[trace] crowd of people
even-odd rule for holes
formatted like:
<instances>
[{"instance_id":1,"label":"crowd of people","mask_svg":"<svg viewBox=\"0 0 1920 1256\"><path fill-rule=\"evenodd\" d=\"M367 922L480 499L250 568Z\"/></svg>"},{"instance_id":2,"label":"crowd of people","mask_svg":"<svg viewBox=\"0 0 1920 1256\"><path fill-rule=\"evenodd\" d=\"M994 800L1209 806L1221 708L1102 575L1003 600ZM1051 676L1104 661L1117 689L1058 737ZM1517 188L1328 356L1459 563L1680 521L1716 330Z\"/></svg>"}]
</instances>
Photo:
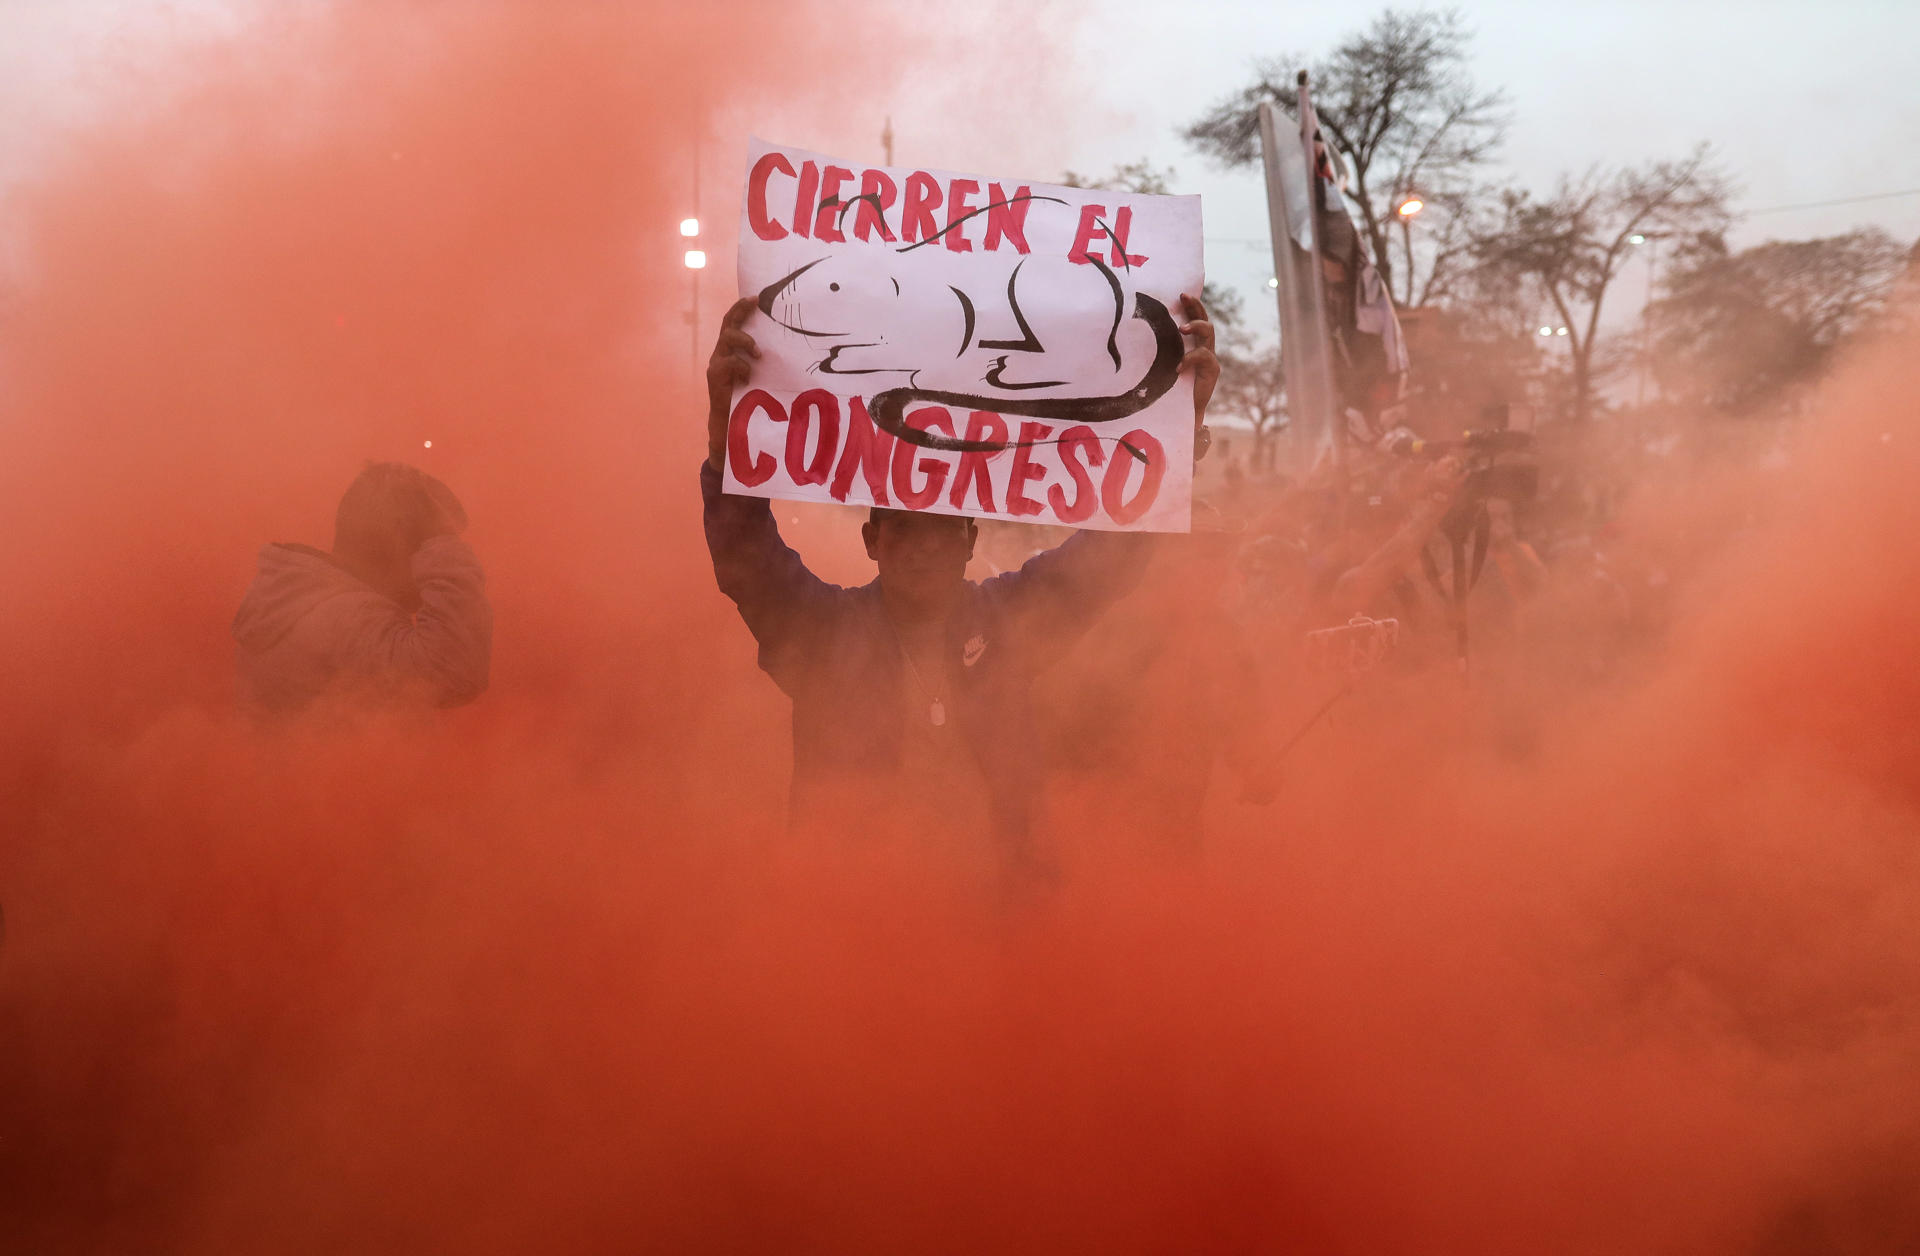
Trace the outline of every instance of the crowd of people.
<instances>
[{"instance_id":1,"label":"crowd of people","mask_svg":"<svg viewBox=\"0 0 1920 1256\"><path fill-rule=\"evenodd\" d=\"M1280 794L1289 757L1342 700L1413 678L1466 691L1548 679L1569 685L1604 682L1658 633L1664 574L1641 553L1626 563L1611 518L1617 487L1583 458L1500 427L1457 441L1428 443L1403 431L1329 450L1306 475L1289 475L1262 459L1253 473L1220 448L1186 536L1071 530L875 508L859 530L877 579L854 589L823 582L783 539L768 500L724 493L721 474L731 397L754 373L753 300L744 298L726 314L709 366L708 456L699 478L717 588L733 601L756 644L758 664L792 703L791 826L830 833L911 832L993 854L1006 868L1045 872L1048 807L1176 851L1198 846L1210 796L1263 806ZM340 501L333 549L271 544L234 623L245 701L265 718L297 714L328 695L442 707L472 701L487 687L493 622L478 558L460 538L466 516L450 488L411 466L370 465ZM1196 453L1210 444L1205 412L1220 370L1204 308L1188 300L1184 370L1194 375Z\"/></svg>"},{"instance_id":2,"label":"crowd of people","mask_svg":"<svg viewBox=\"0 0 1920 1256\"><path fill-rule=\"evenodd\" d=\"M1620 507L1637 469L1632 444L1609 432L1569 430L1532 435L1491 428L1451 441L1427 442L1397 432L1371 444L1351 443L1298 478L1280 471L1221 475L1219 501L1237 531L1239 596L1249 621L1285 626L1284 635L1336 626L1354 617L1396 620L1399 630L1394 666L1403 672L1437 665L1457 671L1469 683L1482 674L1525 667L1570 671L1570 678L1602 679L1658 641L1666 616L1669 573L1652 547L1624 531ZM1579 659L1527 656L1556 642L1581 648Z\"/></svg>"}]
</instances>

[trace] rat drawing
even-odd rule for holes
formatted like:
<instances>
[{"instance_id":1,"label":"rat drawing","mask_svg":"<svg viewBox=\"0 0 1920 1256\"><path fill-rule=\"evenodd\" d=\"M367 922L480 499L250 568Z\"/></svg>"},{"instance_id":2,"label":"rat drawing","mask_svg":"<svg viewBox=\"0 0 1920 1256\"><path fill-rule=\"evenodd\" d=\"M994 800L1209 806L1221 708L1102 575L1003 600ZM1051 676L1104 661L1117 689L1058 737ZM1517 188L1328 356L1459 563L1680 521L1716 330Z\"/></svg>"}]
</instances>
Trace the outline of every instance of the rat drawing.
<instances>
[{"instance_id":1,"label":"rat drawing","mask_svg":"<svg viewBox=\"0 0 1920 1256\"><path fill-rule=\"evenodd\" d=\"M1113 422L1144 409L1171 388L1186 348L1175 318L1163 303L1143 293L1130 293L1122 277L1096 255L1079 264L1060 258L1025 257L1012 268L1003 293L974 295L931 278L907 261L887 268L833 254L807 263L761 289L759 309L782 328L815 342L818 354L807 369L829 375L896 376L898 382L873 394L869 410L875 425L910 444L938 450L993 453L1021 442L960 439L914 429L904 421L908 406L926 403L1053 420L1066 424ZM1083 328L1086 308L1110 301L1113 313L1103 341L1070 333L1076 322ZM1148 337L1126 334L1131 318L1144 323ZM927 353L929 346L953 346L952 358ZM893 251L896 256L934 242L935 237Z\"/></svg>"}]
</instances>

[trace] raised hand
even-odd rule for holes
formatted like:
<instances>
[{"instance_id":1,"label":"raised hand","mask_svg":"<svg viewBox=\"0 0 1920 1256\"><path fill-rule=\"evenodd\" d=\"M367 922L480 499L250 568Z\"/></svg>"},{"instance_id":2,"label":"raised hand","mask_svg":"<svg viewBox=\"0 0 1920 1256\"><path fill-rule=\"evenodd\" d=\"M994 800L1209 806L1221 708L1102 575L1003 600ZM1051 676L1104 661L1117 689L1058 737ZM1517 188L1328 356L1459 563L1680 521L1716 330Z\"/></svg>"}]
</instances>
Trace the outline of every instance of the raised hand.
<instances>
[{"instance_id":1,"label":"raised hand","mask_svg":"<svg viewBox=\"0 0 1920 1256\"><path fill-rule=\"evenodd\" d=\"M1187 320L1179 328L1183 334L1192 337L1194 344L1183 357L1180 370L1193 372L1195 415L1195 459L1203 456L1210 444L1210 432L1204 425L1205 412L1220 377L1221 369L1215 350L1215 332L1203 303L1194 296L1183 294L1181 300L1182 312Z\"/></svg>"},{"instance_id":2,"label":"raised hand","mask_svg":"<svg viewBox=\"0 0 1920 1256\"><path fill-rule=\"evenodd\" d=\"M727 310L706 370L709 395L709 463L717 471L724 469L726 431L734 390L751 378L752 360L761 357L756 342L743 328L757 308L755 298L741 297Z\"/></svg>"}]
</instances>

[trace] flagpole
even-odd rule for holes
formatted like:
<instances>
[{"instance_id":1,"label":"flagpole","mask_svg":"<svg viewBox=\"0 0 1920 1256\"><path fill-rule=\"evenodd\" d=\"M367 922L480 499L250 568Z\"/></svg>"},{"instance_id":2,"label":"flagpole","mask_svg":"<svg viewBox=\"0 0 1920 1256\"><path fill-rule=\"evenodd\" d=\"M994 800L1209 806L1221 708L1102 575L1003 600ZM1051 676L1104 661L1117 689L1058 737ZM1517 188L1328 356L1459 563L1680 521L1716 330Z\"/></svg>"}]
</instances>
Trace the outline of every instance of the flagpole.
<instances>
[{"instance_id":1,"label":"flagpole","mask_svg":"<svg viewBox=\"0 0 1920 1256\"><path fill-rule=\"evenodd\" d=\"M1311 211L1312 231L1308 280L1313 309L1329 346L1326 359L1327 370L1322 397L1322 414L1329 443L1329 454L1337 472L1344 472L1347 426L1344 408L1338 395L1332 373L1331 336L1326 324L1327 308L1321 225L1322 199L1325 191L1317 148L1318 122L1311 98L1308 72L1304 69L1298 72L1297 85L1301 145L1307 161L1312 192ZM1340 499L1344 503L1347 495L1343 492Z\"/></svg>"},{"instance_id":2,"label":"flagpole","mask_svg":"<svg viewBox=\"0 0 1920 1256\"><path fill-rule=\"evenodd\" d=\"M1283 367L1285 372L1293 469L1298 476L1308 474L1318 456L1322 440L1331 440L1333 387L1331 348L1320 269L1312 146L1280 124L1281 115L1272 101L1259 105L1258 116L1265 172Z\"/></svg>"}]
</instances>

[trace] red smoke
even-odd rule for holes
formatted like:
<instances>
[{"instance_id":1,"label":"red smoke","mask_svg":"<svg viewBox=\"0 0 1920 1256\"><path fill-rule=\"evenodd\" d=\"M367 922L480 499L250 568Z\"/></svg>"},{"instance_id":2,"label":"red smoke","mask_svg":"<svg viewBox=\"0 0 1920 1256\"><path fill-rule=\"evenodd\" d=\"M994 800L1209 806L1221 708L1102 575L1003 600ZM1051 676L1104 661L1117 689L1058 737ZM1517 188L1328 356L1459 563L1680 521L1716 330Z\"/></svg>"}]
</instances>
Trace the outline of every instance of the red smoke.
<instances>
[{"instance_id":1,"label":"red smoke","mask_svg":"<svg viewBox=\"0 0 1920 1256\"><path fill-rule=\"evenodd\" d=\"M0 1216L23 1251L718 1250L1902 1251L1920 1242L1918 830L1920 439L1906 419L1920 374L1894 346L1848 368L1782 471L1702 477L1630 517L1637 536L1697 562L1669 649L1627 693L1528 709L1524 754L1489 734L1498 714L1428 693L1382 730L1306 747L1273 810L1217 808L1202 855L1183 862L1062 817L1068 881L1059 895L1013 906L981 893L959 854L793 844L780 834L785 708L705 566L693 473L704 441L689 369L679 240L692 120L713 111L708 223L727 222L739 136L786 100L876 113L894 77L930 67L876 16L849 53L822 12L744 4L621 16L617 6L346 6L275 18L138 86L11 201L5 228L25 265L0 322L0 890ZM417 461L463 495L499 614L494 689L477 706L433 720L260 737L228 714L229 619L263 540L324 541L333 500L365 458ZM722 308L729 243L709 226L711 310Z\"/></svg>"}]
</instances>

